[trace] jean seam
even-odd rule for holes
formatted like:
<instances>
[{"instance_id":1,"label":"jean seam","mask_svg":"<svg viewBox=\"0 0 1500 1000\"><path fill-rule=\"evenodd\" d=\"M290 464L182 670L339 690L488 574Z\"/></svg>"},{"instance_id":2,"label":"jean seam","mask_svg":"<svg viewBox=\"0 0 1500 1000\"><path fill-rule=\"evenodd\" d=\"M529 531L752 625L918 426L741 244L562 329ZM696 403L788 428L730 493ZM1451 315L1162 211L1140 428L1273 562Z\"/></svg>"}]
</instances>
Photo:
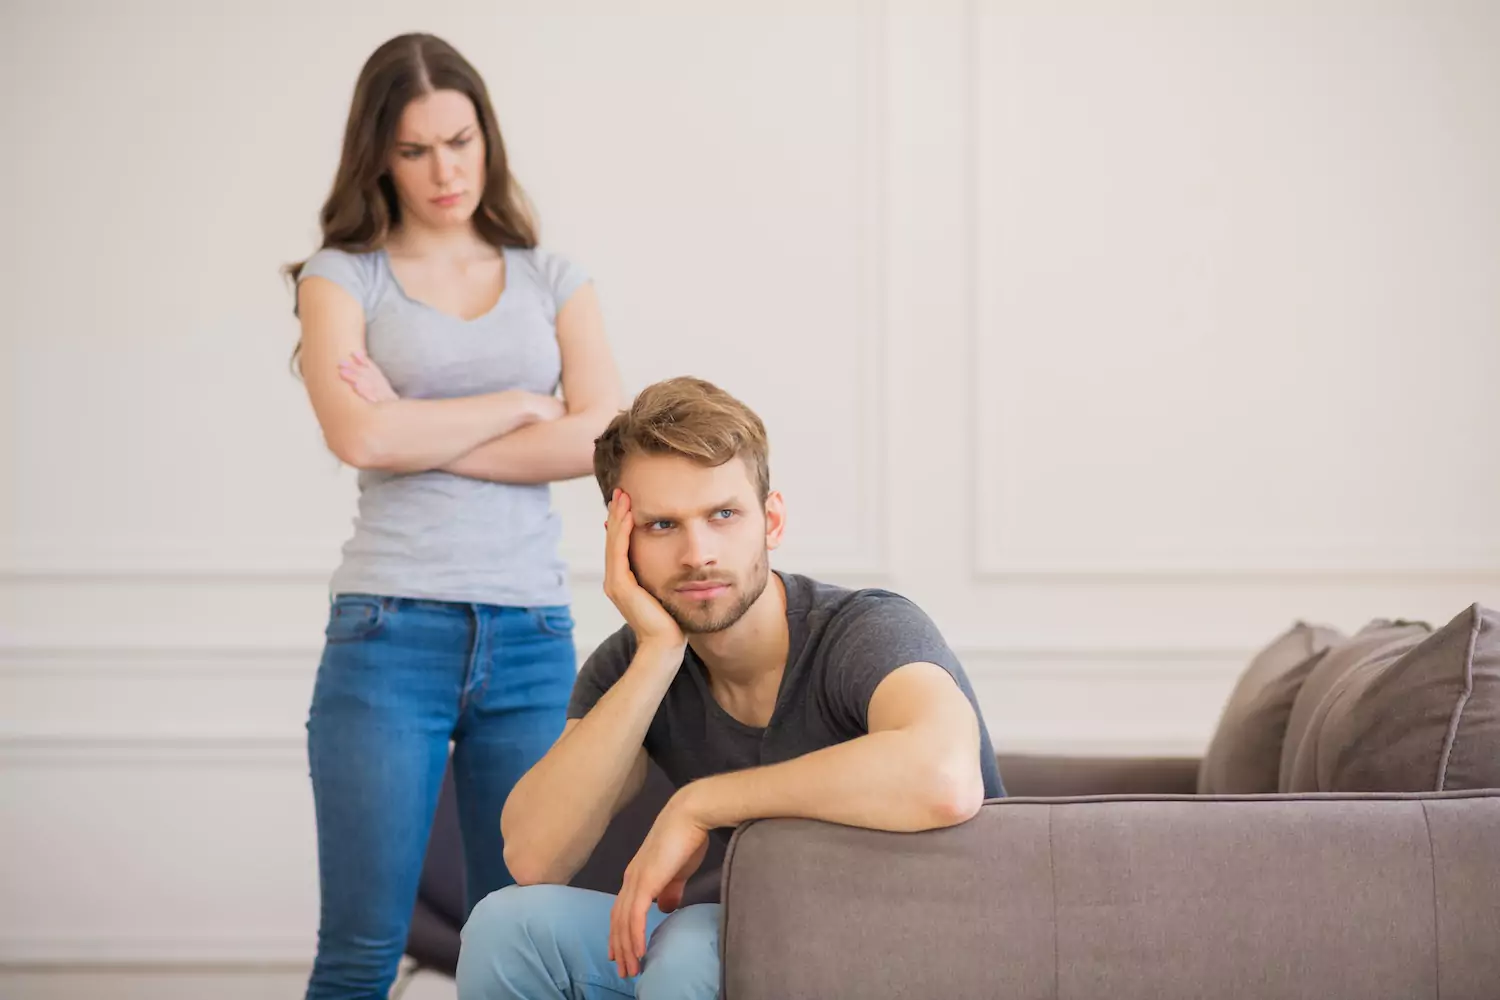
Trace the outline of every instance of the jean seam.
<instances>
[{"instance_id":1,"label":"jean seam","mask_svg":"<svg viewBox=\"0 0 1500 1000\"><path fill-rule=\"evenodd\" d=\"M627 991L621 989L613 983L593 974L585 974L575 977L576 981L586 985L606 990L619 996L632 997L636 995L634 989Z\"/></svg>"}]
</instances>

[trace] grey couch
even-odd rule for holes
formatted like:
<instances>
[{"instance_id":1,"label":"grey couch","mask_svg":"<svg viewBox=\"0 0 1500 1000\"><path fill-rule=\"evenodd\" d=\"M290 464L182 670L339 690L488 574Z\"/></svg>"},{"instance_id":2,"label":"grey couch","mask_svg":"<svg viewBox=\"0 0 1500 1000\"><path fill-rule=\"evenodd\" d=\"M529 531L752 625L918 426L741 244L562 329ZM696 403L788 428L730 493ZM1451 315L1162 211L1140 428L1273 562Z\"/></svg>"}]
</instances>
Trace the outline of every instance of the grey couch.
<instances>
[{"instance_id":1,"label":"grey couch","mask_svg":"<svg viewBox=\"0 0 1500 1000\"><path fill-rule=\"evenodd\" d=\"M1235 687L1202 760L999 756L1010 798L985 804L976 818L953 829L911 835L856 829L800 819L760 820L737 830L722 865L724 1000L975 997L1104 1000L1216 998L1336 1000L1500 1000L1500 615L1474 605L1442 627L1383 618L1350 635L1299 622L1254 658ZM611 891L671 787L655 772L646 792L617 819L577 883Z\"/></svg>"}]
</instances>

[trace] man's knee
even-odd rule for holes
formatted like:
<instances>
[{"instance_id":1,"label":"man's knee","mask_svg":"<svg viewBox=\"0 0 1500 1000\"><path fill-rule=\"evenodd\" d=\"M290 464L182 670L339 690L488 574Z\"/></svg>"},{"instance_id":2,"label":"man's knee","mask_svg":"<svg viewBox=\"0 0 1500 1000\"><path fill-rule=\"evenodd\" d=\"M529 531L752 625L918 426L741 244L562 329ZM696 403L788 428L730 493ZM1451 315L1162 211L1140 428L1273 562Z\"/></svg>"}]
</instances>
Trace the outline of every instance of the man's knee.
<instances>
[{"instance_id":1,"label":"man's knee","mask_svg":"<svg viewBox=\"0 0 1500 1000\"><path fill-rule=\"evenodd\" d=\"M492 892L474 907L462 930L462 941L465 947L483 947L499 942L510 942L520 935L542 929L564 915L568 907L569 887L554 885L511 885Z\"/></svg>"},{"instance_id":2,"label":"man's knee","mask_svg":"<svg viewBox=\"0 0 1500 1000\"><path fill-rule=\"evenodd\" d=\"M657 928L650 941L642 971L637 982L637 994L640 1000L709 1000L719 995L720 972L719 935L720 907L715 903L687 907L671 915Z\"/></svg>"},{"instance_id":3,"label":"man's knee","mask_svg":"<svg viewBox=\"0 0 1500 1000\"><path fill-rule=\"evenodd\" d=\"M475 906L462 930L457 978L461 998L556 995L550 989L560 971L551 968L555 947L546 947L561 924L568 918L570 888L555 885L511 886L492 892ZM532 993L539 988L547 992Z\"/></svg>"}]
</instances>

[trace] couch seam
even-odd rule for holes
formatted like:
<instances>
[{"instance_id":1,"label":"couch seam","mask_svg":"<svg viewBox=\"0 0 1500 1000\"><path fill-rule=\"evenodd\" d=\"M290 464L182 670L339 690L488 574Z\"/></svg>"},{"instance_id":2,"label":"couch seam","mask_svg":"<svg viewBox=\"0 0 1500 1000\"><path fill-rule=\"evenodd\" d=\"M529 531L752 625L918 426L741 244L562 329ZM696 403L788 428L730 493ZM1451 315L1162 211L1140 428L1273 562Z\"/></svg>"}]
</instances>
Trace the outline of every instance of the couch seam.
<instances>
[{"instance_id":1,"label":"couch seam","mask_svg":"<svg viewBox=\"0 0 1500 1000\"><path fill-rule=\"evenodd\" d=\"M1269 802L1414 801L1423 799L1439 800L1500 798L1500 788L1474 788L1438 791L1400 792L1315 792L1238 794L1136 793L1066 796L1016 796L986 800L983 806L1006 807L1025 805L1084 805L1102 802L1114 803L1129 802L1209 802L1252 805Z\"/></svg>"},{"instance_id":2,"label":"couch seam","mask_svg":"<svg viewBox=\"0 0 1500 1000\"><path fill-rule=\"evenodd\" d=\"M1475 607L1473 622L1466 651L1464 675L1465 687L1454 709L1445 738L1439 760L1436 787L1436 791L1444 791L1452 752L1466 705L1472 695L1474 683L1473 672L1473 662L1484 618Z\"/></svg>"},{"instance_id":3,"label":"couch seam","mask_svg":"<svg viewBox=\"0 0 1500 1000\"><path fill-rule=\"evenodd\" d=\"M1429 815L1426 802L1420 802L1429 846L1430 875L1432 888L1432 900L1434 960L1434 1000L1441 1000L1441 944L1439 934L1439 921L1438 894L1436 872L1436 856Z\"/></svg>"},{"instance_id":4,"label":"couch seam","mask_svg":"<svg viewBox=\"0 0 1500 1000\"><path fill-rule=\"evenodd\" d=\"M1060 930L1058 912L1058 900L1054 843L1053 838L1053 824L1054 808L1049 806L1047 811L1048 823L1047 829L1048 835L1049 867L1051 882L1053 932L1054 944L1054 1000L1061 1000L1060 987Z\"/></svg>"}]
</instances>

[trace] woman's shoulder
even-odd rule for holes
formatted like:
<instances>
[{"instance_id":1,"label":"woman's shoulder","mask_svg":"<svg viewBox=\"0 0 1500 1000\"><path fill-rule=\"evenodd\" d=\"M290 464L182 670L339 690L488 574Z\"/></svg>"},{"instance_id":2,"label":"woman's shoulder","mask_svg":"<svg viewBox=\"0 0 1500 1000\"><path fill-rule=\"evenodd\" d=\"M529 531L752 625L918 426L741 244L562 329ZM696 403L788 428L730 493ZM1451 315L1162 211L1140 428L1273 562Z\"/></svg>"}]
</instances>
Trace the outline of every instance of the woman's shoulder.
<instances>
[{"instance_id":1,"label":"woman's shoulder","mask_svg":"<svg viewBox=\"0 0 1500 1000\"><path fill-rule=\"evenodd\" d=\"M318 250L304 262L298 280L316 276L333 281L354 296L368 311L379 295L381 282L380 250L362 252L345 250L335 247L325 247Z\"/></svg>"},{"instance_id":2,"label":"woman's shoulder","mask_svg":"<svg viewBox=\"0 0 1500 1000\"><path fill-rule=\"evenodd\" d=\"M334 247L322 247L312 254L303 265L303 273L317 273L327 270L335 270L358 274L364 277L373 277L379 268L379 258L383 251L379 250L367 251L352 251Z\"/></svg>"},{"instance_id":3,"label":"woman's shoulder","mask_svg":"<svg viewBox=\"0 0 1500 1000\"><path fill-rule=\"evenodd\" d=\"M539 246L527 248L512 248L510 252L514 260L518 261L528 277L548 293L557 308L561 307L579 287L591 279L589 274L573 257L565 253Z\"/></svg>"}]
</instances>

